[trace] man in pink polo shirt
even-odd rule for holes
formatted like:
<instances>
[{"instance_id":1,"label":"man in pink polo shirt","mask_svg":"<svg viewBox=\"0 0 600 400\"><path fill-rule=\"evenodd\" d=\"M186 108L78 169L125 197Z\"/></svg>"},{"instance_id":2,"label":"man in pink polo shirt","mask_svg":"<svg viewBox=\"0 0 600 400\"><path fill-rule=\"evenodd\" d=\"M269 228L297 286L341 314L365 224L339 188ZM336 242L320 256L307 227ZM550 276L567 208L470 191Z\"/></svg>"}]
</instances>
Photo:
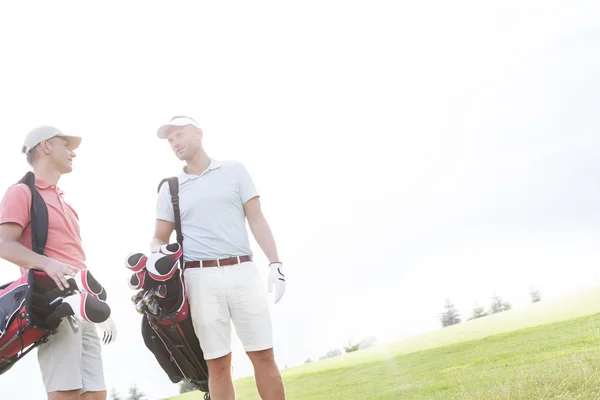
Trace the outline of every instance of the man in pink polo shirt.
<instances>
[{"instance_id":1,"label":"man in pink polo shirt","mask_svg":"<svg viewBox=\"0 0 600 400\"><path fill-rule=\"evenodd\" d=\"M68 286L66 279L87 267L80 234L78 215L65 199L65 194L57 186L60 177L71 172L74 151L81 143L81 137L67 136L52 126L42 126L32 130L25 138L23 151L36 177L35 186L48 207L48 237L44 256L32 251L30 219L31 193L25 184L15 184L7 190L0 206L0 257L20 267L23 274L31 268L44 271L53 279L61 290ZM73 399L106 400L106 393L101 355L100 339L93 323L80 321L80 329L75 334L67 322L63 321L55 334L50 336L50 340L38 347L38 359L42 376L49 400L69 400Z\"/></svg>"}]
</instances>

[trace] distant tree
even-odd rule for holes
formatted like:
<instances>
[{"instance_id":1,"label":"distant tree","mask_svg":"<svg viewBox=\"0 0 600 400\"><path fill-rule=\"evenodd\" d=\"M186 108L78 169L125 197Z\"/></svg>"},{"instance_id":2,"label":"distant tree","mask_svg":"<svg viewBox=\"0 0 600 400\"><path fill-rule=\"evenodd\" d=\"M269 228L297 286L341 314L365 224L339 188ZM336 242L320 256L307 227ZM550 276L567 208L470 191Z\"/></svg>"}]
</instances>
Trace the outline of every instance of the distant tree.
<instances>
[{"instance_id":1,"label":"distant tree","mask_svg":"<svg viewBox=\"0 0 600 400\"><path fill-rule=\"evenodd\" d=\"M445 311L439 315L440 323L441 321L443 328L451 325L457 324L461 322L460 315L458 311L450 300L451 299L447 299L444 307Z\"/></svg>"},{"instance_id":2,"label":"distant tree","mask_svg":"<svg viewBox=\"0 0 600 400\"><path fill-rule=\"evenodd\" d=\"M333 350L330 350L326 355L321 357L320 360L331 358L342 355L341 349L337 348Z\"/></svg>"},{"instance_id":3,"label":"distant tree","mask_svg":"<svg viewBox=\"0 0 600 400\"><path fill-rule=\"evenodd\" d=\"M509 302L503 301L501 297L496 294L494 294L490 308L491 313L494 314L509 310L513 307L511 305Z\"/></svg>"},{"instance_id":4,"label":"distant tree","mask_svg":"<svg viewBox=\"0 0 600 400\"><path fill-rule=\"evenodd\" d=\"M179 383L180 389L180 394L189 392L197 390L196 386L190 381L186 379L187 380L183 380Z\"/></svg>"},{"instance_id":5,"label":"distant tree","mask_svg":"<svg viewBox=\"0 0 600 400\"><path fill-rule=\"evenodd\" d=\"M110 395L110 399L113 400L122 400L121 396L119 394L116 390L115 388L112 388Z\"/></svg>"},{"instance_id":6,"label":"distant tree","mask_svg":"<svg viewBox=\"0 0 600 400\"><path fill-rule=\"evenodd\" d=\"M539 290L534 288L535 287L531 287L529 293L531 297L531 302L534 303L541 301L541 295Z\"/></svg>"},{"instance_id":7,"label":"distant tree","mask_svg":"<svg viewBox=\"0 0 600 400\"><path fill-rule=\"evenodd\" d=\"M369 336L371 337L364 338L359 344L359 348L360 350L368 348L374 346L377 340L378 339L374 336Z\"/></svg>"},{"instance_id":8,"label":"distant tree","mask_svg":"<svg viewBox=\"0 0 600 400\"><path fill-rule=\"evenodd\" d=\"M467 320L471 320L483 317L488 315L487 313L482 306L477 305L473 310L472 312L472 316Z\"/></svg>"},{"instance_id":9,"label":"distant tree","mask_svg":"<svg viewBox=\"0 0 600 400\"><path fill-rule=\"evenodd\" d=\"M129 390L129 396L127 400L146 400L146 397L144 393L139 390L135 384L132 384L132 385Z\"/></svg>"},{"instance_id":10,"label":"distant tree","mask_svg":"<svg viewBox=\"0 0 600 400\"><path fill-rule=\"evenodd\" d=\"M304 363L304 364L308 364L313 362L314 361L310 358L307 358Z\"/></svg>"},{"instance_id":11,"label":"distant tree","mask_svg":"<svg viewBox=\"0 0 600 400\"><path fill-rule=\"evenodd\" d=\"M345 352L348 353L354 352L358 350L359 350L360 343L354 344L354 346L350 340L348 347L344 347Z\"/></svg>"}]
</instances>

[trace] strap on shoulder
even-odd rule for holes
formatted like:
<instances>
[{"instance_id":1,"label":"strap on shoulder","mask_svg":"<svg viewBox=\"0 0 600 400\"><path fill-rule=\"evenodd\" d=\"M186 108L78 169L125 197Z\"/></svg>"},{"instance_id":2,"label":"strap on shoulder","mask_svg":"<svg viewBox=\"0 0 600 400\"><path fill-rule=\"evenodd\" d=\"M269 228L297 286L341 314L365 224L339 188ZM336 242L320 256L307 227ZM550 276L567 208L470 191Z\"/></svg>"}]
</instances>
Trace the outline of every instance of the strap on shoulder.
<instances>
[{"instance_id":1,"label":"strap on shoulder","mask_svg":"<svg viewBox=\"0 0 600 400\"><path fill-rule=\"evenodd\" d=\"M46 245L48 233L48 214L47 205L37 190L35 184L35 176L33 172L29 171L20 179L19 183L26 184L29 188L32 196L31 209L30 207L31 223L32 250L39 254L44 255L44 250Z\"/></svg>"},{"instance_id":2,"label":"strap on shoulder","mask_svg":"<svg viewBox=\"0 0 600 400\"><path fill-rule=\"evenodd\" d=\"M175 223L175 227L177 238L177 242L182 246L183 239L181 223L179 201L179 184L178 177L174 177L164 178L160 183L158 187L158 193L161 187L164 182L168 182L169 186L169 190L171 197L171 201L173 206Z\"/></svg>"}]
</instances>

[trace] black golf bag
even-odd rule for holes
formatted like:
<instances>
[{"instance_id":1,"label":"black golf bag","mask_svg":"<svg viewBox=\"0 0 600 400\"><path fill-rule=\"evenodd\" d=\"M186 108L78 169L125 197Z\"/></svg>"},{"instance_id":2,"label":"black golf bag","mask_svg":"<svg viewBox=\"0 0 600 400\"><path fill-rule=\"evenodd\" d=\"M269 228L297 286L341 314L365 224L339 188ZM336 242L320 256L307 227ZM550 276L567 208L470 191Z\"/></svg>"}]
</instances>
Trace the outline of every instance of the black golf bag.
<instances>
[{"instance_id":1,"label":"black golf bag","mask_svg":"<svg viewBox=\"0 0 600 400\"><path fill-rule=\"evenodd\" d=\"M153 353L157 361L172 382L176 383L187 380L194 384L197 389L205 393L204 399L210 399L208 387L208 368L191 320L183 275L182 232L179 212L178 181L176 177L163 180L161 184L168 180L174 209L177 238L177 243L162 246L158 253L154 253L147 257L141 253L135 253L128 256L126 265L133 273L129 282L130 289L139 290L132 298L137 311L142 314L141 331L146 347Z\"/></svg>"}]
</instances>

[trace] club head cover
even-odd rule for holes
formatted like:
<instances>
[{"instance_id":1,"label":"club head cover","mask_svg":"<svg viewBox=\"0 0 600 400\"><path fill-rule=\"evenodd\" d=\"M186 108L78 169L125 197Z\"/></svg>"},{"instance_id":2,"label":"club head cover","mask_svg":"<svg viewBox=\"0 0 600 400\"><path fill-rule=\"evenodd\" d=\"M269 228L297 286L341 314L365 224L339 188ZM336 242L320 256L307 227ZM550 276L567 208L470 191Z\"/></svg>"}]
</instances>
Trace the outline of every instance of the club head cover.
<instances>
[{"instance_id":1,"label":"club head cover","mask_svg":"<svg viewBox=\"0 0 600 400\"><path fill-rule=\"evenodd\" d=\"M159 248L159 252L162 254L166 255L176 260L180 258L182 254L182 249L181 245L177 242L169 244L163 245Z\"/></svg>"},{"instance_id":2,"label":"club head cover","mask_svg":"<svg viewBox=\"0 0 600 400\"><path fill-rule=\"evenodd\" d=\"M67 303L63 303L57 306L54 311L48 315L45 319L45 323L48 329L56 329L59 325L62 319L70 315L73 315L73 311L71 306Z\"/></svg>"},{"instance_id":3,"label":"club head cover","mask_svg":"<svg viewBox=\"0 0 600 400\"><path fill-rule=\"evenodd\" d=\"M132 253L127 256L125 264L127 268L133 272L139 272L143 270L146 266L147 261L148 257L142 253Z\"/></svg>"},{"instance_id":4,"label":"club head cover","mask_svg":"<svg viewBox=\"0 0 600 400\"><path fill-rule=\"evenodd\" d=\"M131 289L136 290L142 289L144 285L147 272L148 271L140 271L132 274L128 281L128 285Z\"/></svg>"},{"instance_id":5,"label":"club head cover","mask_svg":"<svg viewBox=\"0 0 600 400\"><path fill-rule=\"evenodd\" d=\"M74 295L68 296L63 299L62 304L67 304L72 308L72 313L77 319L94 323L100 323L105 321L110 316L111 312L110 308L108 304L87 293L79 293Z\"/></svg>"},{"instance_id":6,"label":"club head cover","mask_svg":"<svg viewBox=\"0 0 600 400\"><path fill-rule=\"evenodd\" d=\"M105 301L107 300L107 293L104 287L103 287L101 292L97 296L100 300Z\"/></svg>"},{"instance_id":7,"label":"club head cover","mask_svg":"<svg viewBox=\"0 0 600 400\"><path fill-rule=\"evenodd\" d=\"M102 285L97 281L89 270L82 270L73 277L68 279L67 280L71 289L76 289L81 292L86 292L99 299L104 289ZM106 292L104 292L103 299L100 300L106 300Z\"/></svg>"},{"instance_id":8,"label":"club head cover","mask_svg":"<svg viewBox=\"0 0 600 400\"><path fill-rule=\"evenodd\" d=\"M150 277L156 281L161 282L167 281L174 276L179 269L179 260L163 254L161 253L154 253L149 256L146 266L146 270L148 271Z\"/></svg>"},{"instance_id":9,"label":"club head cover","mask_svg":"<svg viewBox=\"0 0 600 400\"><path fill-rule=\"evenodd\" d=\"M147 270L143 270L136 273L132 274L128 281L128 286L133 290L141 290L139 289L149 290L153 289L161 283L149 277L149 273Z\"/></svg>"}]
</instances>

